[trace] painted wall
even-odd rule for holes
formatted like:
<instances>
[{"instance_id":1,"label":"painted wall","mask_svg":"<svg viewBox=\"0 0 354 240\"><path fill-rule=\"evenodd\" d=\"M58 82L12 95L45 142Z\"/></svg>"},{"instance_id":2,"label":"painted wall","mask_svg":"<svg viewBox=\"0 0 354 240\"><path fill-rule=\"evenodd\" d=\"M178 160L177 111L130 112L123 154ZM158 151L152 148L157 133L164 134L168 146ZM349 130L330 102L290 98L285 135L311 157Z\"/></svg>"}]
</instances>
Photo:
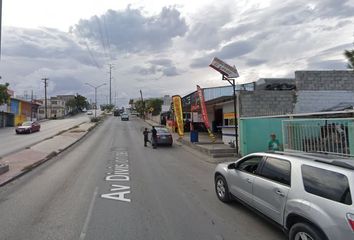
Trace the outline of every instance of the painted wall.
<instances>
[{"instance_id":1,"label":"painted wall","mask_svg":"<svg viewBox=\"0 0 354 240\"><path fill-rule=\"evenodd\" d=\"M31 115L31 104L28 102L22 101L18 99L11 99L10 104L10 112L14 114L15 115L14 120L14 125L17 126L21 124L25 121L29 120Z\"/></svg>"},{"instance_id":2,"label":"painted wall","mask_svg":"<svg viewBox=\"0 0 354 240\"><path fill-rule=\"evenodd\" d=\"M240 132L240 152L242 156L246 155L250 153L266 151L268 150L268 143L270 140L270 134L275 133L277 137L281 144L283 144L282 133L282 121L288 119L286 118L245 118L241 118L239 122Z\"/></svg>"}]
</instances>

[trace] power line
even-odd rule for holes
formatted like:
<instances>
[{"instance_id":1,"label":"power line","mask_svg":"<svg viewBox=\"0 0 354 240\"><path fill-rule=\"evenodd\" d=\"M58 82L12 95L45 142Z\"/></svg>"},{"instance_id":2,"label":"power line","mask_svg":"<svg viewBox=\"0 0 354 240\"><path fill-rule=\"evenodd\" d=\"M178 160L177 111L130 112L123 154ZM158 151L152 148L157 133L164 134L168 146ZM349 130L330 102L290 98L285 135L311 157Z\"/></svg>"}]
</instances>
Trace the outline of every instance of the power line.
<instances>
[{"instance_id":1,"label":"power line","mask_svg":"<svg viewBox=\"0 0 354 240\"><path fill-rule=\"evenodd\" d=\"M87 42L86 38L85 38L83 33L79 27L77 27L76 30L80 32L78 33L83 37L84 43L86 47L86 49L88 52L92 62L98 69L101 69L96 59L96 58L90 48Z\"/></svg>"},{"instance_id":2,"label":"power line","mask_svg":"<svg viewBox=\"0 0 354 240\"><path fill-rule=\"evenodd\" d=\"M113 60L111 52L111 48L110 37L109 31L107 30L107 26L106 17L107 16L103 15L103 20L104 30L107 41L108 47L108 51L111 62Z\"/></svg>"},{"instance_id":3,"label":"power line","mask_svg":"<svg viewBox=\"0 0 354 240\"><path fill-rule=\"evenodd\" d=\"M103 47L105 58L108 59L107 55L106 44L104 39L101 25L100 20L96 15L95 18L97 25L99 29L99 34L101 43Z\"/></svg>"}]
</instances>

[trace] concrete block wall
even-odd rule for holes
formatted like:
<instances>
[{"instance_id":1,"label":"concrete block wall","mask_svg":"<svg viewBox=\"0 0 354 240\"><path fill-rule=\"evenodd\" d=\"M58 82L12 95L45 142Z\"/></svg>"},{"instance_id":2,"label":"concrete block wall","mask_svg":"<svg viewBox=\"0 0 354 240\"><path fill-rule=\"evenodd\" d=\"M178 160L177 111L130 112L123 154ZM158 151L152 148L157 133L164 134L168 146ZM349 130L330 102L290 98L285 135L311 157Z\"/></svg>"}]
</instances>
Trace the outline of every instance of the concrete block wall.
<instances>
[{"instance_id":1,"label":"concrete block wall","mask_svg":"<svg viewBox=\"0 0 354 240\"><path fill-rule=\"evenodd\" d=\"M296 96L295 98L295 91L284 91L258 90L260 91L249 92L243 91L239 92L239 102L240 116L243 117L268 116L277 115L281 115L293 112Z\"/></svg>"},{"instance_id":2,"label":"concrete block wall","mask_svg":"<svg viewBox=\"0 0 354 240\"><path fill-rule=\"evenodd\" d=\"M295 71L295 79L296 87L297 91L308 90L306 91L331 90L337 90L354 91L354 71L346 70L339 70L325 71Z\"/></svg>"}]
</instances>

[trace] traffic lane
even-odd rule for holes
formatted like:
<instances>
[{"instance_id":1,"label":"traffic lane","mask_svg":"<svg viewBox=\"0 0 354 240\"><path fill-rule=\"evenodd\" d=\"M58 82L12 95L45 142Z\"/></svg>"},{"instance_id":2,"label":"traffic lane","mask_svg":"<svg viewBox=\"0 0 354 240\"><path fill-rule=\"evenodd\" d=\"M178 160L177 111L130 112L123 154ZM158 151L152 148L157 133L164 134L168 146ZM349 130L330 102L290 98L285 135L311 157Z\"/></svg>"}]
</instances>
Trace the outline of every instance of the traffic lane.
<instances>
[{"instance_id":1,"label":"traffic lane","mask_svg":"<svg viewBox=\"0 0 354 240\"><path fill-rule=\"evenodd\" d=\"M0 223L0 239L10 239L19 240L25 239L32 240L51 239L60 240L79 239L82 227L84 223L97 182L104 172L100 172L102 164L102 160L108 158L107 154L110 150L111 142L112 137L104 137L107 136L112 136L109 119L100 126L89 133L84 139L56 157L47 162L18 179L4 187L0 188L0 210L1 214Z\"/></svg>"},{"instance_id":2,"label":"traffic lane","mask_svg":"<svg viewBox=\"0 0 354 240\"><path fill-rule=\"evenodd\" d=\"M41 128L39 132L35 132L31 134L21 134L17 135L15 132L15 128L8 128L0 130L0 156L3 156L24 148L42 140L49 137L53 136L59 132L79 124L83 122L89 121L88 117L84 115L80 115L80 116L72 118L63 119L57 120L52 120L46 121L41 123Z\"/></svg>"},{"instance_id":3,"label":"traffic lane","mask_svg":"<svg viewBox=\"0 0 354 240\"><path fill-rule=\"evenodd\" d=\"M143 139L142 130L144 126L138 121L126 122L115 121L118 126L114 145L111 150L110 159L106 159L106 173L99 185L98 195L91 214L90 221L85 239L145 239L273 239L285 239L283 233L271 224L238 203L224 204L219 201L214 193L213 172L215 165L204 162L196 156L187 151L182 147L176 145L172 148L162 147L155 149L143 147ZM129 181L111 181L106 179L112 179L112 175L123 175L112 171L112 167L122 159L115 159L123 152L127 152ZM106 199L107 194L114 199Z\"/></svg>"}]
</instances>

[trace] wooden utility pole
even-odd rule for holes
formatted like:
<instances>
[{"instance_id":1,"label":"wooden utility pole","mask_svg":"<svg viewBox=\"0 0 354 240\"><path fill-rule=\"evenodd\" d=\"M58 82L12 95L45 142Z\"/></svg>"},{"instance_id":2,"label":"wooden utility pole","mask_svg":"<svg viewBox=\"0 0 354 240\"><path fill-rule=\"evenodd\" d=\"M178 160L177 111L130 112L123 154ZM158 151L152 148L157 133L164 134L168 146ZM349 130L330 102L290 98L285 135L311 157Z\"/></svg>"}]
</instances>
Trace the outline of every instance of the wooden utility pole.
<instances>
[{"instance_id":1,"label":"wooden utility pole","mask_svg":"<svg viewBox=\"0 0 354 240\"><path fill-rule=\"evenodd\" d=\"M47 109L47 89L48 83L46 82L50 79L48 78L42 78L43 83L44 81L45 95L45 116L46 120L48 118Z\"/></svg>"},{"instance_id":2,"label":"wooden utility pole","mask_svg":"<svg viewBox=\"0 0 354 240\"><path fill-rule=\"evenodd\" d=\"M143 111L143 118L145 121L145 103L143 97L142 90L140 90L141 99L142 103Z\"/></svg>"},{"instance_id":3,"label":"wooden utility pole","mask_svg":"<svg viewBox=\"0 0 354 240\"><path fill-rule=\"evenodd\" d=\"M33 90L31 90L31 122L33 118Z\"/></svg>"}]
</instances>

